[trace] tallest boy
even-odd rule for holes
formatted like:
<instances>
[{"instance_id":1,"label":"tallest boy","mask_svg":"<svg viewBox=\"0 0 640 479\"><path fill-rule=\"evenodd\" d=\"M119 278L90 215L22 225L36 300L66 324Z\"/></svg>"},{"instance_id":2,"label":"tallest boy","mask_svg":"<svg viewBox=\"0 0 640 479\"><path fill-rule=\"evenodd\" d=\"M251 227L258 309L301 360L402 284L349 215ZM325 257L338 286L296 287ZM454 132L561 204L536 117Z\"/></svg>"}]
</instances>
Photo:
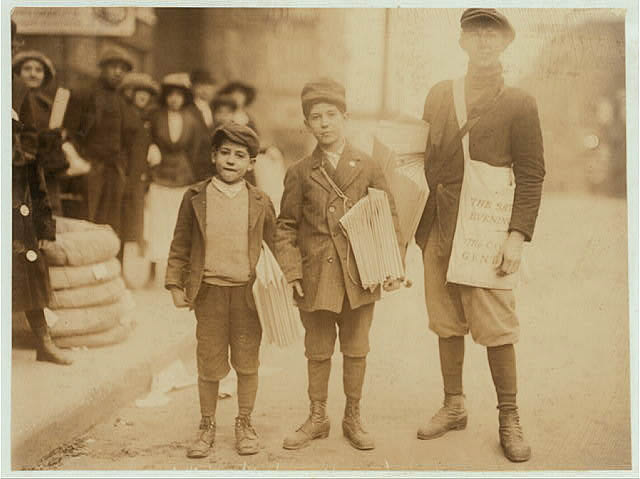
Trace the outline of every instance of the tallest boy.
<instances>
[{"instance_id":1,"label":"tallest boy","mask_svg":"<svg viewBox=\"0 0 640 479\"><path fill-rule=\"evenodd\" d=\"M456 227L464 167L474 159L478 166L512 168L515 179L515 191L507 239L502 246L497 272L500 276L514 274L520 266L523 242L531 240L539 208L544 174L543 145L536 103L533 97L516 88L505 87L500 59L502 53L515 37L515 31L505 16L493 9L474 8L465 10L461 18L460 45L469 58L468 69L463 83L464 101L469 122L476 121L469 131L469 158L465 160L466 150L462 144L454 100L457 89L452 81L444 81L435 85L428 94L424 109L424 119L430 126L424 166L431 192L416 235L416 241L423 249L426 303L430 328L439 336L439 350L445 397L444 405L428 423L417 432L420 439L435 439L450 430L466 428L467 420L462 385L462 371L464 355L464 335L470 331L474 341L486 347L489 365L497 394L499 414L499 437L505 456L512 461L527 461L531 452L521 429L516 401L516 366L514 345L520 336L513 291L461 285L446 282L447 269Z\"/></svg>"},{"instance_id":2,"label":"tallest boy","mask_svg":"<svg viewBox=\"0 0 640 479\"><path fill-rule=\"evenodd\" d=\"M339 220L349 207L368 194L368 187L387 191L398 237L398 227L394 204L380 167L365 154L345 141L346 113L345 88L329 78L307 83L301 92L301 101L306 125L317 141L317 146L311 155L292 165L287 171L276 233L276 255L287 279L293 286L305 331L305 352L308 362L309 395L311 412L306 422L284 440L284 449L299 449L314 439L328 436L330 427L326 409L331 362L338 328L343 362L343 379L346 404L342 432L356 449L374 449L373 439L363 428L360 419L359 406L365 374L366 357L369 350L369 331L372 321L375 301L380 298L379 288L372 292L362 288L352 252L347 239L340 229ZM385 291L398 288L399 281L384 284Z\"/></svg>"}]
</instances>

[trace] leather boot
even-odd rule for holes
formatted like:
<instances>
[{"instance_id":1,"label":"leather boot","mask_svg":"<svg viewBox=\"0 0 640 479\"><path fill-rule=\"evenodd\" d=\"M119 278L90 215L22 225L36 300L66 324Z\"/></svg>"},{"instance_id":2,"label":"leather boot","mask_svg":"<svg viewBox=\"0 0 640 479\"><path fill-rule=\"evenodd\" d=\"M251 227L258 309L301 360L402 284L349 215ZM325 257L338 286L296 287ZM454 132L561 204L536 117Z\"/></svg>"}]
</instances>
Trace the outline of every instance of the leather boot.
<instances>
[{"instance_id":1,"label":"leather boot","mask_svg":"<svg viewBox=\"0 0 640 479\"><path fill-rule=\"evenodd\" d=\"M187 457L192 458L203 458L208 456L211 448L215 445L216 423L211 417L206 416L202 418L196 438L189 447L187 453Z\"/></svg>"},{"instance_id":2,"label":"leather boot","mask_svg":"<svg viewBox=\"0 0 640 479\"><path fill-rule=\"evenodd\" d=\"M445 394L444 405L431 419L427 425L419 429L417 433L418 439L427 440L437 438L443 435L450 430L460 430L465 428L467 424L467 413L464 407L464 397L462 394L456 395L451 395Z\"/></svg>"},{"instance_id":3,"label":"leather boot","mask_svg":"<svg viewBox=\"0 0 640 479\"><path fill-rule=\"evenodd\" d=\"M305 423L298 428L295 432L284 439L283 448L292 450L299 449L309 444L311 440L328 437L330 429L330 422L326 412L326 401L316 401L312 400L310 404L310 414Z\"/></svg>"},{"instance_id":4,"label":"leather boot","mask_svg":"<svg viewBox=\"0 0 640 479\"><path fill-rule=\"evenodd\" d=\"M250 416L241 415L235 418L235 440L236 450L239 455L251 455L259 452L259 440L256 432L251 423Z\"/></svg>"},{"instance_id":5,"label":"leather boot","mask_svg":"<svg viewBox=\"0 0 640 479\"><path fill-rule=\"evenodd\" d=\"M529 460L531 456L531 448L524 438L522 428L520 424L517 405L506 409L500 409L499 416L499 433L500 441L505 457L513 462L524 462Z\"/></svg>"},{"instance_id":6,"label":"leather boot","mask_svg":"<svg viewBox=\"0 0 640 479\"><path fill-rule=\"evenodd\" d=\"M362 450L370 450L375 448L375 442L369 433L363 428L360 416L360 408L358 400L347 398L345 409L344 418L342 424L344 437L345 436L354 448Z\"/></svg>"},{"instance_id":7,"label":"leather boot","mask_svg":"<svg viewBox=\"0 0 640 479\"><path fill-rule=\"evenodd\" d=\"M61 365L69 365L73 363L73 360L56 346L51 338L48 325L47 325L43 310L26 311L25 315L33 332L37 339L36 354L36 360L50 362Z\"/></svg>"}]
</instances>

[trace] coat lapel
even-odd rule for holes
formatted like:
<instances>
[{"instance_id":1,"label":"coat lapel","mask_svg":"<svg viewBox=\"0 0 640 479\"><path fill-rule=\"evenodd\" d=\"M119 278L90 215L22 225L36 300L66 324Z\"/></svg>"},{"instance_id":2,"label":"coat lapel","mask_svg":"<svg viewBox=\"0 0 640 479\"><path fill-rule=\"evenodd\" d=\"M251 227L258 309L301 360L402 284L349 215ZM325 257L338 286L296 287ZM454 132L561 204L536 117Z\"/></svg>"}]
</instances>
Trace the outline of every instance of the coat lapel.
<instances>
[{"instance_id":1,"label":"coat lapel","mask_svg":"<svg viewBox=\"0 0 640 479\"><path fill-rule=\"evenodd\" d=\"M349 187L354 180L361 172L363 168L360 157L354 149L350 146L349 142L347 142L344 149L336 170L336 184L344 191Z\"/></svg>"},{"instance_id":2,"label":"coat lapel","mask_svg":"<svg viewBox=\"0 0 640 479\"><path fill-rule=\"evenodd\" d=\"M248 193L248 226L250 237L252 231L256 226L260 218L264 212L264 205L260 196L253 186L247 183Z\"/></svg>"},{"instance_id":3,"label":"coat lapel","mask_svg":"<svg viewBox=\"0 0 640 479\"><path fill-rule=\"evenodd\" d=\"M321 172L320 167L322 164L322 153L319 147L316 147L312 154L312 164L311 166L312 170L310 176L314 181L324 188L327 192L334 192L330 184Z\"/></svg>"},{"instance_id":4,"label":"coat lapel","mask_svg":"<svg viewBox=\"0 0 640 479\"><path fill-rule=\"evenodd\" d=\"M192 198L191 201L200 230L203 237L206 237L206 190L211 181L207 181Z\"/></svg>"}]
</instances>

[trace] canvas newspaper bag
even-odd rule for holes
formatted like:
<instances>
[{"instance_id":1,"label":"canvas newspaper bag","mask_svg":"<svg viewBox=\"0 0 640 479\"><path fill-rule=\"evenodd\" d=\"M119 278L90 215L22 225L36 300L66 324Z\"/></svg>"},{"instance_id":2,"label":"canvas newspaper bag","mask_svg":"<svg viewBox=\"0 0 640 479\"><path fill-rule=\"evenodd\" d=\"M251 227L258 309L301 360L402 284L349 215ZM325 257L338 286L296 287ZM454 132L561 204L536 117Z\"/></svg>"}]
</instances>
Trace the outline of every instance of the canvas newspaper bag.
<instances>
[{"instance_id":1,"label":"canvas newspaper bag","mask_svg":"<svg viewBox=\"0 0 640 479\"><path fill-rule=\"evenodd\" d=\"M483 288L509 290L515 287L519 278L519 272L508 275L498 275L499 253L508 235L515 190L515 180L511 167L496 167L484 162L471 160L469 149L469 131L462 138L464 161L464 172L456 226L446 278L447 282ZM453 82L453 92L454 104L459 127L463 127L467 121L467 116L463 77Z\"/></svg>"}]
</instances>

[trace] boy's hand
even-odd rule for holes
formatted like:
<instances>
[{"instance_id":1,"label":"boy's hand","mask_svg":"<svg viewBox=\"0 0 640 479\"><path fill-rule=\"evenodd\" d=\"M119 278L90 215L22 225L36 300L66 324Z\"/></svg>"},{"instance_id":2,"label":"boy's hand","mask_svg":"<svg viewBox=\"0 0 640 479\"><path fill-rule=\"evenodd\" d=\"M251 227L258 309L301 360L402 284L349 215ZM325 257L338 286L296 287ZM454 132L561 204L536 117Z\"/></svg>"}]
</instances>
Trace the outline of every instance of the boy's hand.
<instances>
[{"instance_id":1,"label":"boy's hand","mask_svg":"<svg viewBox=\"0 0 640 479\"><path fill-rule=\"evenodd\" d=\"M519 268L521 263L524 240L525 238L523 234L517 231L511 231L507 239L503 245L500 253L498 271L498 275L502 276L515 273Z\"/></svg>"},{"instance_id":2,"label":"boy's hand","mask_svg":"<svg viewBox=\"0 0 640 479\"><path fill-rule=\"evenodd\" d=\"M170 289L174 305L177 308L182 308L190 306L186 298L185 293L183 289L177 288L175 287Z\"/></svg>"},{"instance_id":3,"label":"boy's hand","mask_svg":"<svg viewBox=\"0 0 640 479\"><path fill-rule=\"evenodd\" d=\"M292 287L294 295L294 301L296 296L296 295L301 298L304 297L304 294L301 282L300 280L295 280L290 283Z\"/></svg>"},{"instance_id":4,"label":"boy's hand","mask_svg":"<svg viewBox=\"0 0 640 479\"><path fill-rule=\"evenodd\" d=\"M400 288L403 283L403 279L388 279L383 283L383 287L384 291L389 292L394 291Z\"/></svg>"}]
</instances>

